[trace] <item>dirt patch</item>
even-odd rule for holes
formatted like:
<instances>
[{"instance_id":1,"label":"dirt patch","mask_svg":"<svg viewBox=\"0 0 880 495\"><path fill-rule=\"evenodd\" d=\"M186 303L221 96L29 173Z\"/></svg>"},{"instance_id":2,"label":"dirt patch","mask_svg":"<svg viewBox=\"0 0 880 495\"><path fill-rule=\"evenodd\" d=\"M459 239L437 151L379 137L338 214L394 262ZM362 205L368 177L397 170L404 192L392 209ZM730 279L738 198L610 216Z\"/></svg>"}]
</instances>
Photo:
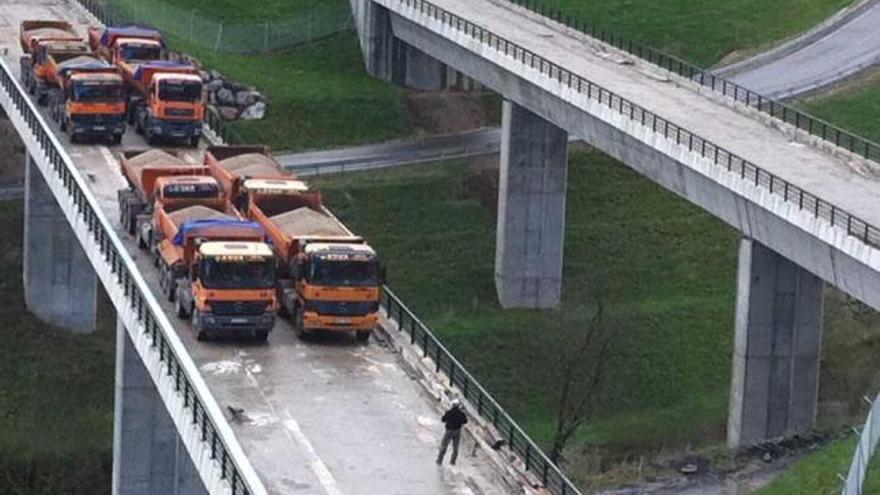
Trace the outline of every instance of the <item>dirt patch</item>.
<instances>
[{"instance_id":1,"label":"dirt patch","mask_svg":"<svg viewBox=\"0 0 880 495\"><path fill-rule=\"evenodd\" d=\"M420 134L444 134L460 132L480 128L490 124L491 114L489 104L482 94L477 92L460 92L438 91L436 92L419 92L410 94L407 101L410 112L413 116L416 130Z\"/></svg>"},{"instance_id":2,"label":"dirt patch","mask_svg":"<svg viewBox=\"0 0 880 495\"><path fill-rule=\"evenodd\" d=\"M469 174L465 181L464 188L464 199L472 199L476 200L488 211L496 215L497 211L499 176L499 157L496 155L486 157L476 158L471 161L469 170Z\"/></svg>"},{"instance_id":3,"label":"dirt patch","mask_svg":"<svg viewBox=\"0 0 880 495\"><path fill-rule=\"evenodd\" d=\"M23 161L24 153L24 146L17 133L9 120L2 114L0 114L0 184L7 183L14 183L22 181L24 177Z\"/></svg>"}]
</instances>

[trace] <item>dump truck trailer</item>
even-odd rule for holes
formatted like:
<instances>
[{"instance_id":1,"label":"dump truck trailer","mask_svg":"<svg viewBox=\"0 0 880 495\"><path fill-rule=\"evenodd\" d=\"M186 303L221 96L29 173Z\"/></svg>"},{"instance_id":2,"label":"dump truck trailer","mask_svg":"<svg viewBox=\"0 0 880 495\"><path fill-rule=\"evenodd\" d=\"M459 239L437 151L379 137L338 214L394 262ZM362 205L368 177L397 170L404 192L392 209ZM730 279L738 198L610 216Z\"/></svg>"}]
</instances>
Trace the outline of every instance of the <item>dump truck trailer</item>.
<instances>
[{"instance_id":1,"label":"dump truck trailer","mask_svg":"<svg viewBox=\"0 0 880 495\"><path fill-rule=\"evenodd\" d=\"M60 86L58 79L58 68L60 64L67 60L83 56L88 56L91 52L89 46L77 33L71 23L64 21L23 21L20 26L20 44L24 55L20 58L21 79L27 91L35 96L38 104L44 104L49 87L54 86Z\"/></svg>"},{"instance_id":2,"label":"dump truck trailer","mask_svg":"<svg viewBox=\"0 0 880 495\"><path fill-rule=\"evenodd\" d=\"M268 147L257 145L240 145L238 146L211 146L206 150L204 162L209 169L212 176L216 178L234 205L243 211L247 210L246 200L249 196L243 184L252 179L296 179L294 174L284 171L281 165L269 152Z\"/></svg>"},{"instance_id":3,"label":"dump truck trailer","mask_svg":"<svg viewBox=\"0 0 880 495\"><path fill-rule=\"evenodd\" d=\"M259 224L243 220L228 202L222 207L210 202L166 209L160 200L154 211L155 223L154 228L157 232L157 262L160 272L160 287L168 300L176 303L178 317L192 319L192 325L198 339L203 340L219 332L250 336L257 340L265 340L274 325L278 306L275 291L275 257L270 247L265 243L265 233Z\"/></svg>"},{"instance_id":4,"label":"dump truck trailer","mask_svg":"<svg viewBox=\"0 0 880 495\"><path fill-rule=\"evenodd\" d=\"M316 331L353 332L359 341L366 342L378 323L379 294L382 275L378 255L364 240L347 229L322 203L320 194L312 190L303 182L290 179L248 179L243 185L248 192L248 217L262 225L269 237L279 263L277 291L280 304L293 321L294 329L302 339Z\"/></svg>"},{"instance_id":5,"label":"dump truck trailer","mask_svg":"<svg viewBox=\"0 0 880 495\"><path fill-rule=\"evenodd\" d=\"M150 149L146 150L126 150L119 155L120 169L128 184L128 188L118 191L120 222L126 232L137 237L138 241L145 247L151 246L154 203L159 200L170 207L185 206L213 199L215 204L225 205L225 198L217 182L209 176L207 167L187 163L183 158L183 153L175 150Z\"/></svg>"},{"instance_id":6,"label":"dump truck trailer","mask_svg":"<svg viewBox=\"0 0 880 495\"><path fill-rule=\"evenodd\" d=\"M61 130L69 134L71 141L75 141L82 136L102 137L108 139L115 144L120 144L125 132L126 98L124 81L116 68L93 56L81 56L59 63L57 71L57 86L50 88L48 94L48 105L51 117L60 124Z\"/></svg>"}]
</instances>

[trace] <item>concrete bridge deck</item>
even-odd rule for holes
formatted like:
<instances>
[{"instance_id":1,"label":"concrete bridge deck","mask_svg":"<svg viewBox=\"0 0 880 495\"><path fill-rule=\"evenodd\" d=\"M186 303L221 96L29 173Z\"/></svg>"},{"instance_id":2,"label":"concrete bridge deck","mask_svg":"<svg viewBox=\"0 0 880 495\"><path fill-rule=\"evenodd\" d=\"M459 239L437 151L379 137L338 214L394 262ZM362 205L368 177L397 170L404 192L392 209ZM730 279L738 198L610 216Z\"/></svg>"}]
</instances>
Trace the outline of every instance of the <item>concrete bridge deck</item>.
<instances>
[{"instance_id":1,"label":"concrete bridge deck","mask_svg":"<svg viewBox=\"0 0 880 495\"><path fill-rule=\"evenodd\" d=\"M465 441L457 467L437 467L434 462L441 429L437 404L403 368L395 351L375 341L366 347L355 343L353 339L340 338L309 344L298 341L288 322L280 319L267 343L197 342L188 324L177 319L172 306L163 302L163 307L219 405L226 411L226 406L245 409L241 418L230 421L232 430L269 493L278 495L295 493L336 495L429 493L438 495L507 494L480 451L475 458L469 455L470 443ZM148 145L130 129L121 148L97 145L71 145L53 122L52 127L87 182L155 294L160 294L157 272L149 256L126 238L118 221L117 190L126 186L113 154L127 146L143 148ZM18 72L18 26L22 19L74 19L83 34L91 19L74 0L0 0L0 50L6 63ZM201 152L195 149L186 156L192 163L201 160ZM149 456L149 446L127 445L128 450L142 448Z\"/></svg>"},{"instance_id":2,"label":"concrete bridge deck","mask_svg":"<svg viewBox=\"0 0 880 495\"><path fill-rule=\"evenodd\" d=\"M880 195L880 179L875 164L838 149L833 150L789 126L784 126L765 115L699 85L677 77L646 62L502 0L430 0L436 5L529 50L542 57L694 133L835 205L876 225L880 225L880 207L876 200ZM405 0L379 0L378 3L406 18L408 10Z\"/></svg>"}]
</instances>

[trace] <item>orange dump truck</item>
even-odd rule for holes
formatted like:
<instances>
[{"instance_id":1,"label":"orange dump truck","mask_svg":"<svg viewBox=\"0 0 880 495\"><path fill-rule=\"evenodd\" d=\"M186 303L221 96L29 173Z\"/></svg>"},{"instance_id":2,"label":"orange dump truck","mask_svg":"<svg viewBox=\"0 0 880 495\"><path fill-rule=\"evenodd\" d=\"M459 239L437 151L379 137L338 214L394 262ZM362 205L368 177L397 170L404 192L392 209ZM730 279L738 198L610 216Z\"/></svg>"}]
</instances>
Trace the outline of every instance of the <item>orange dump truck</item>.
<instances>
[{"instance_id":1,"label":"orange dump truck","mask_svg":"<svg viewBox=\"0 0 880 495\"><path fill-rule=\"evenodd\" d=\"M120 221L126 232L137 237L141 246L152 246L153 204L158 200L171 207L182 205L186 206L202 200L215 199L218 204L225 205L225 199L217 182L209 176L207 167L189 164L182 157L182 152L152 149L148 150L130 150L120 153L120 169L128 184L129 188L118 191Z\"/></svg>"},{"instance_id":2,"label":"orange dump truck","mask_svg":"<svg viewBox=\"0 0 880 495\"><path fill-rule=\"evenodd\" d=\"M380 285L383 277L378 256L370 246L350 231L323 206L320 195L298 179L248 179L242 185L248 192L248 217L262 225L269 237L279 263L278 297L283 307L293 320L295 330L301 338L315 331L353 332L359 341L366 342L378 323Z\"/></svg>"},{"instance_id":3,"label":"orange dump truck","mask_svg":"<svg viewBox=\"0 0 880 495\"><path fill-rule=\"evenodd\" d=\"M218 181L233 203L245 212L248 195L244 185L249 179L295 179L294 175L283 170L280 164L269 152L267 146L241 145L239 146L210 146L205 153L205 165L209 168L210 172Z\"/></svg>"},{"instance_id":4,"label":"orange dump truck","mask_svg":"<svg viewBox=\"0 0 880 495\"><path fill-rule=\"evenodd\" d=\"M119 27L93 28L89 31L89 44L98 55L119 68L130 90L129 107L129 119L138 132L143 133L150 144L157 139L168 139L187 142L192 146L196 146L200 140L205 109L202 80L196 67L182 63L169 61L161 32L145 26L128 25Z\"/></svg>"},{"instance_id":5,"label":"orange dump truck","mask_svg":"<svg viewBox=\"0 0 880 495\"><path fill-rule=\"evenodd\" d=\"M47 92L47 88L51 85L58 86L57 73L59 64L73 58L90 55L91 51L88 45L78 34L72 24L66 21L27 20L20 23L20 44L24 55L20 58L21 80L30 94L35 95L39 104L44 104Z\"/></svg>"},{"instance_id":6,"label":"orange dump truck","mask_svg":"<svg viewBox=\"0 0 880 495\"><path fill-rule=\"evenodd\" d=\"M64 61L58 65L55 83L48 93L48 105L51 117L59 123L62 131L69 133L71 141L75 141L82 136L105 137L117 145L121 142L125 132L126 97L124 81L116 68L92 56L80 56Z\"/></svg>"},{"instance_id":7,"label":"orange dump truck","mask_svg":"<svg viewBox=\"0 0 880 495\"><path fill-rule=\"evenodd\" d=\"M193 328L199 340L203 340L216 333L246 335L258 340L265 340L274 325L278 306L275 291L276 259L271 249L265 242L265 233L258 223L242 220L235 209L224 200L222 204L214 200L207 200L200 204L166 208L162 201L157 202L154 213L154 228L157 233L157 249L161 288L166 297L177 304L177 314L182 318L191 318Z\"/></svg>"}]
</instances>

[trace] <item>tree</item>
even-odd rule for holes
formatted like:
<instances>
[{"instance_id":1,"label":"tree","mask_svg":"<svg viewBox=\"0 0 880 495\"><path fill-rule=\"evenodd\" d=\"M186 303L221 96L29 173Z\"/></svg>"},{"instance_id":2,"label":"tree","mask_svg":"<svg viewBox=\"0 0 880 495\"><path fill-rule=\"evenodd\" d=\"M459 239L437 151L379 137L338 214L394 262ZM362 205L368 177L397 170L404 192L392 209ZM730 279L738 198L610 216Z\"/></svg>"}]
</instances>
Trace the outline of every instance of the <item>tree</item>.
<instances>
[{"instance_id":1,"label":"tree","mask_svg":"<svg viewBox=\"0 0 880 495\"><path fill-rule=\"evenodd\" d=\"M563 322L558 333L560 339L558 367L559 393L556 406L557 415L556 428L552 441L549 456L551 461L558 464L566 447L574 434L595 412L598 401L598 394L602 377L603 366L607 359L610 341L605 320L605 303L599 300L591 317L584 327L580 325L568 325Z\"/></svg>"}]
</instances>

